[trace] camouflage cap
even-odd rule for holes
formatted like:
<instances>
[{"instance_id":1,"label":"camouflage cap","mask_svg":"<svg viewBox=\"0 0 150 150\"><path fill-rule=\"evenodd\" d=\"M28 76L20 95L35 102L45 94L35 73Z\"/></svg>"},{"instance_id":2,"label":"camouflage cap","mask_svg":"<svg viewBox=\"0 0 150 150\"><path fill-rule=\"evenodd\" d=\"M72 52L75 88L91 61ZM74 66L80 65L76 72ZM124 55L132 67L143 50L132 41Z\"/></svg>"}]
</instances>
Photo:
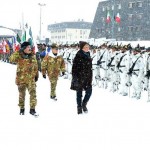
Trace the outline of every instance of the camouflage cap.
<instances>
[{"instance_id":1,"label":"camouflage cap","mask_svg":"<svg viewBox=\"0 0 150 150\"><path fill-rule=\"evenodd\" d=\"M139 47L135 47L133 50L133 51L140 52L141 52L141 49Z\"/></svg>"},{"instance_id":2,"label":"camouflage cap","mask_svg":"<svg viewBox=\"0 0 150 150\"><path fill-rule=\"evenodd\" d=\"M55 43L54 42L51 46L51 48L56 48L57 50L59 46Z\"/></svg>"},{"instance_id":3,"label":"camouflage cap","mask_svg":"<svg viewBox=\"0 0 150 150\"><path fill-rule=\"evenodd\" d=\"M150 51L150 47L149 47L145 49L147 50L145 51Z\"/></svg>"}]
</instances>

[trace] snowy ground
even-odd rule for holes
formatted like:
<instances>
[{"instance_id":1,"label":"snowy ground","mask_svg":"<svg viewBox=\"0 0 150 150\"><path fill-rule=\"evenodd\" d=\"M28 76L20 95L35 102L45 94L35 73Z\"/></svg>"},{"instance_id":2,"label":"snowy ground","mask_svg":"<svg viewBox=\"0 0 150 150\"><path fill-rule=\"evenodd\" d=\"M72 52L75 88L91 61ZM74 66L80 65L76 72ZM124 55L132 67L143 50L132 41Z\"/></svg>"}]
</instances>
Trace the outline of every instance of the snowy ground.
<instances>
[{"instance_id":1,"label":"snowy ground","mask_svg":"<svg viewBox=\"0 0 150 150\"><path fill-rule=\"evenodd\" d=\"M132 99L128 97L123 97L114 92L114 94L94 86L92 96L88 104L89 114L77 115L76 109L75 92L70 90L70 80L60 78L58 82L57 93L58 101L55 102L48 98L50 89L48 79L43 79L41 75L37 84L37 94L38 104L36 109L40 115L39 118L35 118L29 115L29 94L26 95L26 113L24 117L19 115L17 86L15 84L15 76L16 66L2 62L0 62L0 150L41 150L113 150L150 150L150 103L147 103L145 98L138 100Z\"/></svg>"}]
</instances>

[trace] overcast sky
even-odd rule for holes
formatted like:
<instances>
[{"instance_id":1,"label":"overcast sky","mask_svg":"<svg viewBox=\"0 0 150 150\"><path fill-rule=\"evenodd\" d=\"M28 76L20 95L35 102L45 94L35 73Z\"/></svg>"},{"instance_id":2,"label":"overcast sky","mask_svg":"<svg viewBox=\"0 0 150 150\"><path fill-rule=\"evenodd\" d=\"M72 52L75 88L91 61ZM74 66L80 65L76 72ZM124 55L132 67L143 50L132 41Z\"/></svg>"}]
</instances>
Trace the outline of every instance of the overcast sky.
<instances>
[{"instance_id":1,"label":"overcast sky","mask_svg":"<svg viewBox=\"0 0 150 150\"><path fill-rule=\"evenodd\" d=\"M22 20L24 20L24 23L28 23L32 28L35 32L39 32L40 24L40 7L38 3L45 4L47 5L42 7L42 30L45 30L46 26L53 23L58 22L56 23L67 21L74 21L80 19L84 19L82 20L92 22L94 18L98 4L101 0L50 0L32 0L28 1L16 0L6 0L8 1L4 1L1 3L0 16L0 25L3 25L9 27L15 28L19 28L22 23Z\"/></svg>"}]
</instances>

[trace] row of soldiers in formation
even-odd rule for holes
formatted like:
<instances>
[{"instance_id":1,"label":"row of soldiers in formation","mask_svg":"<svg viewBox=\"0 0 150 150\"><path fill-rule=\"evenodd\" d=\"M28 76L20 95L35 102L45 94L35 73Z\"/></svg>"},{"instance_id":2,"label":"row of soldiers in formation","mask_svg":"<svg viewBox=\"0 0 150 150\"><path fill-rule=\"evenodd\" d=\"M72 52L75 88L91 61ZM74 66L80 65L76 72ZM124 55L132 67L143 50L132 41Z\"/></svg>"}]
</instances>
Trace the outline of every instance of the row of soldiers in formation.
<instances>
[{"instance_id":1,"label":"row of soldiers in formation","mask_svg":"<svg viewBox=\"0 0 150 150\"><path fill-rule=\"evenodd\" d=\"M108 45L105 43L98 47L91 47L90 54L91 52L93 75L93 86L98 86L98 87L110 90L112 92L117 92L123 96L128 96L133 98L140 99L141 98L141 94L144 90L148 92L147 100L149 103L150 99L150 84L149 80L150 72L150 48L144 48L139 46L139 43L136 47L132 48L130 44L121 46L115 45ZM59 52L63 57L65 61L66 65L66 73L67 71L65 78L71 79L72 75L71 76L71 71L74 57L78 51L78 45L74 45L72 46L67 46L59 49Z\"/></svg>"},{"instance_id":2,"label":"row of soldiers in formation","mask_svg":"<svg viewBox=\"0 0 150 150\"><path fill-rule=\"evenodd\" d=\"M131 93L131 97L138 99L142 98L141 97L141 92L145 89L148 93L148 97L147 101L150 101L149 74L150 76L150 56L150 48L144 49L146 48L140 47L138 44L136 48L132 48L130 44L126 45L119 46L117 45L108 45L105 43L100 46L101 47L96 47L92 46L90 51L92 60L93 68L93 86L97 86L103 88L108 89L113 92L117 92L122 95L125 96L130 96L130 90L132 91ZM66 73L65 78L71 79L72 77L71 72L73 61L74 58L79 49L79 47L76 43L76 45L64 45L59 47L59 51L60 55L64 58L66 65ZM41 66L40 66L42 59L43 61L43 56L50 52L50 49L46 48L46 44L42 44L41 49L42 50L39 50L38 54L43 54L43 51L47 51L42 55L38 57L37 57L39 69L41 72Z\"/></svg>"}]
</instances>

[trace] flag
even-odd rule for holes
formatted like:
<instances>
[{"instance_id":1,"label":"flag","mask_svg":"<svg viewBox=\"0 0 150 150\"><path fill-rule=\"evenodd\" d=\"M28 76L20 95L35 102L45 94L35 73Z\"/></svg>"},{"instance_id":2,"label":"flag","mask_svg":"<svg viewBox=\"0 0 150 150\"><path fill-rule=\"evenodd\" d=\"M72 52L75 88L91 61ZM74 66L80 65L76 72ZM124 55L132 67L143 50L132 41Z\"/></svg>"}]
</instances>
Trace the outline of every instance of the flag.
<instances>
[{"instance_id":1,"label":"flag","mask_svg":"<svg viewBox=\"0 0 150 150\"><path fill-rule=\"evenodd\" d=\"M22 36L22 42L25 42L26 40L26 32L25 30Z\"/></svg>"},{"instance_id":2,"label":"flag","mask_svg":"<svg viewBox=\"0 0 150 150\"><path fill-rule=\"evenodd\" d=\"M20 47L20 44L21 40L18 34L18 32L15 38L14 36L13 49L13 51L19 51Z\"/></svg>"},{"instance_id":3,"label":"flag","mask_svg":"<svg viewBox=\"0 0 150 150\"><path fill-rule=\"evenodd\" d=\"M32 48L34 46L33 41L33 39L31 38L29 38L28 41L30 44Z\"/></svg>"},{"instance_id":4,"label":"flag","mask_svg":"<svg viewBox=\"0 0 150 150\"><path fill-rule=\"evenodd\" d=\"M109 23L110 23L111 19L110 16L110 12L108 10L107 15L106 22Z\"/></svg>"},{"instance_id":5,"label":"flag","mask_svg":"<svg viewBox=\"0 0 150 150\"><path fill-rule=\"evenodd\" d=\"M115 18L115 21L118 23L122 22L121 21L120 14L118 12Z\"/></svg>"},{"instance_id":6,"label":"flag","mask_svg":"<svg viewBox=\"0 0 150 150\"><path fill-rule=\"evenodd\" d=\"M16 39L19 44L21 41L20 37L19 36L17 32L17 36Z\"/></svg>"},{"instance_id":7,"label":"flag","mask_svg":"<svg viewBox=\"0 0 150 150\"><path fill-rule=\"evenodd\" d=\"M33 39L31 27L29 29L29 34L32 39Z\"/></svg>"}]
</instances>

